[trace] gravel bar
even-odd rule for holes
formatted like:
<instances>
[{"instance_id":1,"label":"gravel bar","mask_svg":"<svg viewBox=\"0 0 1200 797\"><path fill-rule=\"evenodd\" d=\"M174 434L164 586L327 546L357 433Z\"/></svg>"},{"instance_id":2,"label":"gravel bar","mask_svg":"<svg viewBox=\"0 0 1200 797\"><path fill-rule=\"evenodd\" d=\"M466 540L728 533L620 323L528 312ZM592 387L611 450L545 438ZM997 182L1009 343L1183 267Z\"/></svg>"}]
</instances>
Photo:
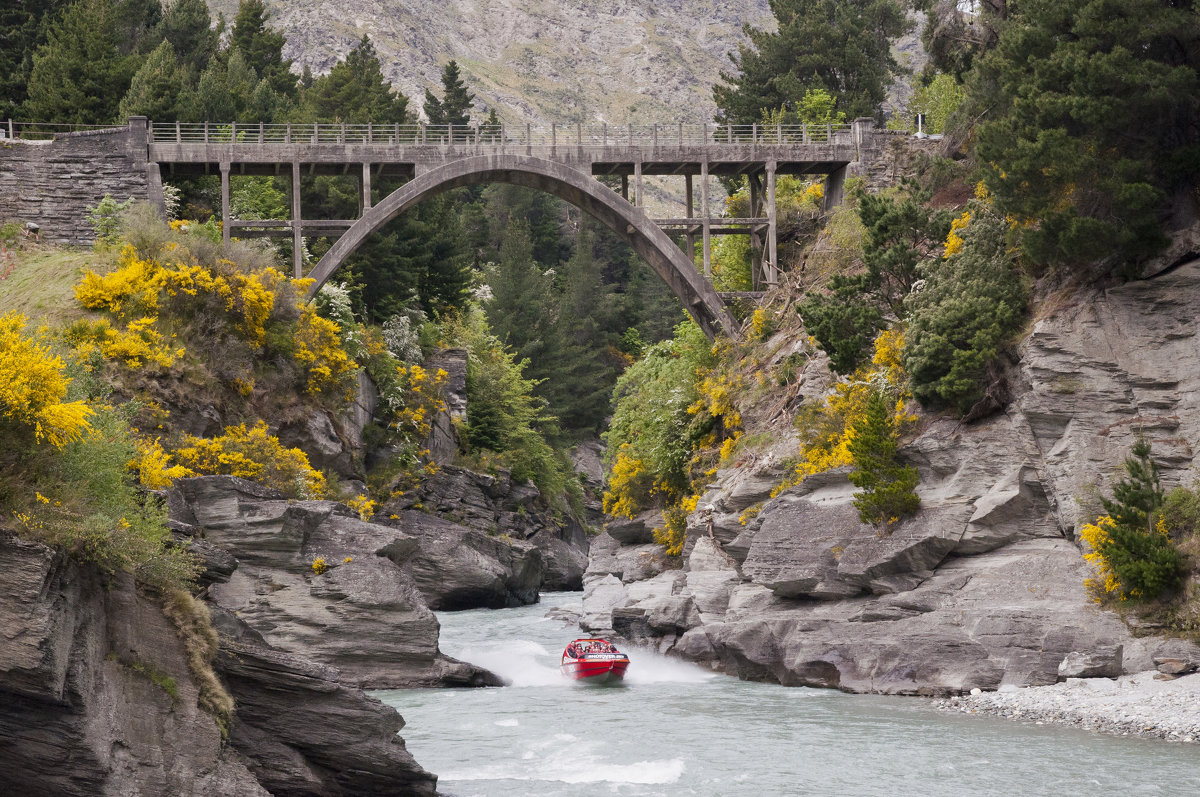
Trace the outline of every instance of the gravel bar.
<instances>
[{"instance_id":1,"label":"gravel bar","mask_svg":"<svg viewBox=\"0 0 1200 797\"><path fill-rule=\"evenodd\" d=\"M1121 736L1137 736L1200 744L1200 673L1168 679L1153 670L1115 679L1097 678L1071 678L1055 685L1021 688L1002 688L994 693L975 690L971 694L935 701L938 708L962 713L993 715L1040 725L1048 724L1065 725Z\"/></svg>"}]
</instances>

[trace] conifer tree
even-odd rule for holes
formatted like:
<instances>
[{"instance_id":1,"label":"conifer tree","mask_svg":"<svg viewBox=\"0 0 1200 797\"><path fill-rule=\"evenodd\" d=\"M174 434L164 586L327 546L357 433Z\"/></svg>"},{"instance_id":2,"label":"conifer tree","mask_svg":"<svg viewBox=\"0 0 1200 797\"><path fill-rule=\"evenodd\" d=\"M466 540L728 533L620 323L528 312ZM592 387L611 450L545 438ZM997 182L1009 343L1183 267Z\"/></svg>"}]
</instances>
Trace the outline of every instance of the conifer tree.
<instances>
[{"instance_id":1,"label":"conifer tree","mask_svg":"<svg viewBox=\"0 0 1200 797\"><path fill-rule=\"evenodd\" d=\"M212 21L206 0L174 0L165 11L160 28L163 38L172 44L180 66L191 71L194 80L202 73L218 49L218 32L212 28Z\"/></svg>"},{"instance_id":2,"label":"conifer tree","mask_svg":"<svg viewBox=\"0 0 1200 797\"><path fill-rule=\"evenodd\" d=\"M86 124L105 124L119 121L118 106L138 65L137 57L123 53L117 6L114 0L78 0L68 7L51 27L46 42L39 47L34 56L23 115L30 120Z\"/></svg>"},{"instance_id":3,"label":"conifer tree","mask_svg":"<svg viewBox=\"0 0 1200 797\"><path fill-rule=\"evenodd\" d=\"M714 98L720 111L719 121L746 125L761 120L764 111L790 107L802 99L808 89L823 88L838 99L838 109L851 118L876 115L894 75L901 71L890 50L891 42L912 28L896 0L768 0L779 27L775 32L745 27L749 43L741 46L731 58L737 71L720 75L723 83L714 87Z\"/></svg>"},{"instance_id":4,"label":"conifer tree","mask_svg":"<svg viewBox=\"0 0 1200 797\"><path fill-rule=\"evenodd\" d=\"M133 78L129 90L121 101L119 111L122 118L134 115L143 115L154 121L175 121L179 114L179 103L184 87L184 77L176 59L174 49L170 41L164 40L147 58Z\"/></svg>"},{"instance_id":5,"label":"conifer tree","mask_svg":"<svg viewBox=\"0 0 1200 797\"><path fill-rule=\"evenodd\" d=\"M1200 176L1200 14L1195 3L1154 0L1022 0L1014 17L1002 28L996 46L976 59L967 93L982 121L976 131L976 150L988 187L1003 211L1016 219L1024 254L1043 264L1081 264L1116 255L1115 261L1143 259L1158 252L1167 242L1163 222L1173 205L1184 207Z\"/></svg>"},{"instance_id":6,"label":"conifer tree","mask_svg":"<svg viewBox=\"0 0 1200 797\"><path fill-rule=\"evenodd\" d=\"M272 89L280 95L294 96L297 89L297 77L290 72L292 61L283 59L282 52L285 40L282 34L269 28L266 23L267 11L263 0L241 0L230 38L230 48L241 53L247 65L254 70L258 77L267 80Z\"/></svg>"},{"instance_id":7,"label":"conifer tree","mask_svg":"<svg viewBox=\"0 0 1200 797\"><path fill-rule=\"evenodd\" d=\"M1182 557L1165 532L1158 527L1158 512L1164 500L1157 465L1150 456L1152 446L1142 437L1138 438L1124 464L1126 476L1114 485L1113 498L1101 500L1105 510L1112 520L1098 550L1119 582L1122 596L1151 600L1178 588L1183 579L1184 565Z\"/></svg>"},{"instance_id":8,"label":"conifer tree","mask_svg":"<svg viewBox=\"0 0 1200 797\"><path fill-rule=\"evenodd\" d=\"M469 125L471 108L475 97L468 92L461 78L460 69L455 61L451 60L443 69L441 80L444 94L440 100L427 88L423 108L430 125L449 125L462 126Z\"/></svg>"},{"instance_id":9,"label":"conifer tree","mask_svg":"<svg viewBox=\"0 0 1200 797\"><path fill-rule=\"evenodd\" d=\"M852 425L853 432L848 444L854 467L848 478L859 490L853 500L861 520L882 530L900 519L917 511L921 502L914 490L919 480L916 466L901 466L896 459L897 448L896 431L893 426L891 402L883 391L873 390L868 398L863 416Z\"/></svg>"},{"instance_id":10,"label":"conifer tree","mask_svg":"<svg viewBox=\"0 0 1200 797\"><path fill-rule=\"evenodd\" d=\"M407 111L408 97L394 89L383 75L378 54L365 34L359 44L326 75L313 79L311 88L305 92L306 111L315 121L356 123L407 123L411 121Z\"/></svg>"},{"instance_id":11,"label":"conifer tree","mask_svg":"<svg viewBox=\"0 0 1200 797\"><path fill-rule=\"evenodd\" d=\"M39 46L44 43L51 23L69 0L14 0L0 6L0 119L16 118L27 96L27 86L32 68L33 56Z\"/></svg>"}]
</instances>

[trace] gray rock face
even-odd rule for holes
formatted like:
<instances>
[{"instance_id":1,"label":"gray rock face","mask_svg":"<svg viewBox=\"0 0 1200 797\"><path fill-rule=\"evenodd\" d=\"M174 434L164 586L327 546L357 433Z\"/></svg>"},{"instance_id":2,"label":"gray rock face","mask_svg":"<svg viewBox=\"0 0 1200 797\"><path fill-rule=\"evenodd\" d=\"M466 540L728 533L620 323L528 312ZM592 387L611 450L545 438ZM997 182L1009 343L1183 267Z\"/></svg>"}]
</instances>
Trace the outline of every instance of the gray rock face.
<instances>
[{"instance_id":1,"label":"gray rock face","mask_svg":"<svg viewBox=\"0 0 1200 797\"><path fill-rule=\"evenodd\" d=\"M895 694L941 694L1006 685L1054 684L1059 678L1110 676L1152 665L1172 674L1200 668L1200 649L1178 640L1165 645L1134 638L1120 618L1095 606L1082 583L1092 572L1074 541L1076 529L1099 514L1097 492L1106 494L1139 430L1149 437L1166 486L1192 481L1200 432L1200 320L1188 309L1200 300L1200 260L1147 279L1078 298L1070 305L1038 321L1021 348L1013 401L1006 412L968 425L937 417L923 419L920 435L901 450L920 469L922 510L881 536L860 523L850 501L854 490L841 471L821 474L767 502L755 520L732 526L733 509L761 500L766 485L749 462L747 475L722 474L690 519L684 571L671 578L637 564L654 556L654 546L623 544L610 532L593 545L584 600L584 628L612 627L664 650L751 679Z\"/></svg>"},{"instance_id":2,"label":"gray rock face","mask_svg":"<svg viewBox=\"0 0 1200 797\"><path fill-rule=\"evenodd\" d=\"M262 644L253 632L239 626L238 620L229 615L222 620L222 644L215 666L237 702L237 715L229 742L247 759L250 770L272 794L303 795L435 795L437 778L417 765L397 734L404 724L400 715L374 698L342 684L342 677L336 670Z\"/></svg>"},{"instance_id":3,"label":"gray rock face","mask_svg":"<svg viewBox=\"0 0 1200 797\"><path fill-rule=\"evenodd\" d=\"M189 672L185 647L157 604L138 593L130 579L118 578L104 583L97 573L70 561L40 544L25 542L0 531L0 647L0 759L8 763L4 777L6 793L78 795L267 795L232 749L223 744L217 723L197 706L198 689ZM174 678L178 699L150 680L151 676Z\"/></svg>"},{"instance_id":4,"label":"gray rock face","mask_svg":"<svg viewBox=\"0 0 1200 797\"><path fill-rule=\"evenodd\" d=\"M272 646L337 668L346 683L370 688L498 683L491 674L441 655L437 646L439 626L412 574L413 562L422 560L422 539L396 529L361 521L333 502L288 502L272 491L237 478L213 476L179 481L168 504L174 517L199 529L204 541L232 555L239 563L226 582L213 584L208 597L217 606L235 614ZM312 565L320 557L328 568L319 574Z\"/></svg>"},{"instance_id":5,"label":"gray rock face","mask_svg":"<svg viewBox=\"0 0 1200 797\"><path fill-rule=\"evenodd\" d=\"M514 482L507 472L501 471L495 476L477 473L461 467L446 465L424 480L419 487L389 502L379 512L379 517L402 516L414 522L418 514L405 511L416 508L422 510L420 517L439 517L447 523L430 520L425 525L462 537L467 529L478 533L468 538L479 541L471 545L480 550L492 550L505 561L524 562L524 555L518 556L527 543L539 550L542 567L541 582L546 589L581 589L582 573L586 567L589 538L577 524L570 520L562 522L539 508L540 494L532 484ZM534 602L537 588L516 583L531 576L516 574L509 580L518 585L509 593L526 602ZM489 597L481 606L513 605L503 601L498 603ZM513 552L504 552L505 544L513 545Z\"/></svg>"}]
</instances>

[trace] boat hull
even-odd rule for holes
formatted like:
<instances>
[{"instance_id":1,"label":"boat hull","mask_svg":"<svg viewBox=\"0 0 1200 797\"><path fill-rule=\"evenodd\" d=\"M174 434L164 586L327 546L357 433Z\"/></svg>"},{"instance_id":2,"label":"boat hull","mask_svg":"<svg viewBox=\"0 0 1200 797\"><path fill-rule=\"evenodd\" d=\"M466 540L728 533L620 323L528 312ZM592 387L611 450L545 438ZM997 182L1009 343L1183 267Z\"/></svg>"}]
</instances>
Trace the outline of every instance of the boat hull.
<instances>
[{"instance_id":1,"label":"boat hull","mask_svg":"<svg viewBox=\"0 0 1200 797\"><path fill-rule=\"evenodd\" d=\"M562 671L567 677L577 681L593 684L601 684L616 683L622 681L629 664L628 658L622 658L596 660L584 659L564 661L561 666Z\"/></svg>"}]
</instances>

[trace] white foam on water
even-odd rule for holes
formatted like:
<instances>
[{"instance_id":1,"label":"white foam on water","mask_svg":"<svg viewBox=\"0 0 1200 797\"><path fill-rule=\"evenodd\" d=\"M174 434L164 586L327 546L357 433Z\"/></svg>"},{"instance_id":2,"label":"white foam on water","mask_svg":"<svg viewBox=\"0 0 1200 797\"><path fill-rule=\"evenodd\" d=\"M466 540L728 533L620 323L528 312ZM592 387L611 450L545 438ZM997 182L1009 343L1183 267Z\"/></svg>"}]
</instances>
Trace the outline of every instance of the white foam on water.
<instances>
[{"instance_id":1,"label":"white foam on water","mask_svg":"<svg viewBox=\"0 0 1200 797\"><path fill-rule=\"evenodd\" d=\"M605 759L603 752L605 745L601 742L584 741L568 734L554 734L551 738L535 744L518 758L483 766L472 766L471 770L442 772L443 782L463 781L508 780L554 782L573 784L657 785L679 782L685 770L684 760L677 758L639 761L631 763L616 763Z\"/></svg>"},{"instance_id":2,"label":"white foam on water","mask_svg":"<svg viewBox=\"0 0 1200 797\"><path fill-rule=\"evenodd\" d=\"M513 687L538 687L564 685L559 666L559 653L553 653L541 644L525 639L507 639L501 642L475 645L451 652L452 656L483 667L499 675Z\"/></svg>"},{"instance_id":3,"label":"white foam on water","mask_svg":"<svg viewBox=\"0 0 1200 797\"><path fill-rule=\"evenodd\" d=\"M713 679L717 675L694 664L676 659L671 659L646 651L629 649L623 651L629 656L630 664L624 680L632 685L655 683L701 683Z\"/></svg>"},{"instance_id":4,"label":"white foam on water","mask_svg":"<svg viewBox=\"0 0 1200 797\"><path fill-rule=\"evenodd\" d=\"M501 727L515 727L519 726L519 721L515 719L507 719L503 720L495 721L494 725Z\"/></svg>"}]
</instances>

